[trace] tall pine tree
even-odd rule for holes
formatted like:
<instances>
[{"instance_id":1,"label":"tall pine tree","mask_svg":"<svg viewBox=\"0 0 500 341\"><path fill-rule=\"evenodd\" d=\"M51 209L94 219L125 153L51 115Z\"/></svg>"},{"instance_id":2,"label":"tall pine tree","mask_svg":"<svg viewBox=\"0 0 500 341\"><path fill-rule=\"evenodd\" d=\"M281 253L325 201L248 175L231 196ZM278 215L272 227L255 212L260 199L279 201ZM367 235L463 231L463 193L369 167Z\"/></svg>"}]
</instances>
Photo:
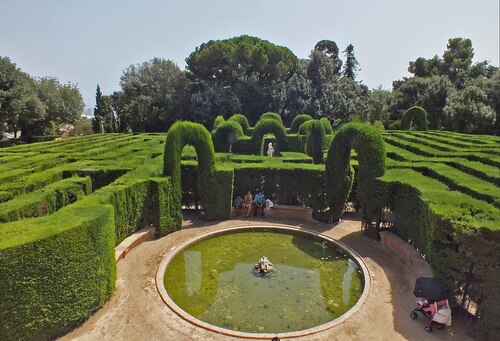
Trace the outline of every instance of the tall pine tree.
<instances>
[{"instance_id":1,"label":"tall pine tree","mask_svg":"<svg viewBox=\"0 0 500 341\"><path fill-rule=\"evenodd\" d=\"M358 61L357 60L354 55L354 48L352 44L349 44L345 50L343 52L346 59L342 73L344 77L354 80L356 76L358 71L360 70Z\"/></svg>"}]
</instances>

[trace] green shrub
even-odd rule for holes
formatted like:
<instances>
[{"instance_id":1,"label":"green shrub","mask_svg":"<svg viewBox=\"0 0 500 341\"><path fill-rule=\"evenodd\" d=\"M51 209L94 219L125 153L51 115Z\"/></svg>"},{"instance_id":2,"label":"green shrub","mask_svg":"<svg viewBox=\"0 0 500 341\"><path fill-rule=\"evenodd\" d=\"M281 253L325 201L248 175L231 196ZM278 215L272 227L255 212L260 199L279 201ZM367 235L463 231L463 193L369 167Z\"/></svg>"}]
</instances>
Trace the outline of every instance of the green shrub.
<instances>
[{"instance_id":1,"label":"green shrub","mask_svg":"<svg viewBox=\"0 0 500 341\"><path fill-rule=\"evenodd\" d=\"M298 114L293 120L290 127L290 133L297 133L299 129L300 126L305 122L311 120L313 120L313 117L307 114Z\"/></svg>"},{"instance_id":2,"label":"green shrub","mask_svg":"<svg viewBox=\"0 0 500 341\"><path fill-rule=\"evenodd\" d=\"M329 120L325 117L324 117L320 119L320 121L323 125L324 126L325 134L329 135L333 134L333 129L331 124Z\"/></svg>"},{"instance_id":3,"label":"green shrub","mask_svg":"<svg viewBox=\"0 0 500 341\"><path fill-rule=\"evenodd\" d=\"M400 124L401 130L410 130L412 121L414 123L416 130L423 131L427 131L428 129L427 113L422 107L418 106L411 107L403 113Z\"/></svg>"},{"instance_id":4,"label":"green shrub","mask_svg":"<svg viewBox=\"0 0 500 341\"><path fill-rule=\"evenodd\" d=\"M333 219L337 221L341 216L352 186L353 172L350 166L351 149L355 149L358 155L359 167L357 172L358 180L358 199L363 208L363 224L371 226L372 219L383 206L385 199L383 190L376 179L385 173L385 148L381 133L377 128L366 124L358 123L349 123L340 128L334 138L328 153L326 164L328 200Z\"/></svg>"},{"instance_id":5,"label":"green shrub","mask_svg":"<svg viewBox=\"0 0 500 341\"><path fill-rule=\"evenodd\" d=\"M236 143L237 139L243 136L243 130L241 125L237 121L233 120L234 121L228 120L217 127L212 134L212 138L215 150L218 152L231 152L231 146Z\"/></svg>"},{"instance_id":6,"label":"green shrub","mask_svg":"<svg viewBox=\"0 0 500 341\"><path fill-rule=\"evenodd\" d=\"M260 116L259 121L262 120L268 119L272 119L277 121L283 125L283 122L281 117L279 114L272 112L266 112Z\"/></svg>"},{"instance_id":7,"label":"green shrub","mask_svg":"<svg viewBox=\"0 0 500 341\"><path fill-rule=\"evenodd\" d=\"M309 136L311 132L312 128L312 125L315 120L310 120L306 121L299 126L298 133L300 137L300 135L305 136Z\"/></svg>"},{"instance_id":8,"label":"green shrub","mask_svg":"<svg viewBox=\"0 0 500 341\"><path fill-rule=\"evenodd\" d=\"M47 186L42 189L35 192L28 193L21 195L10 201L0 204L0 223L3 223L16 220L50 214L58 210L63 207L75 202L91 192L92 184L89 177L84 178L71 178L63 180Z\"/></svg>"},{"instance_id":9,"label":"green shrub","mask_svg":"<svg viewBox=\"0 0 500 341\"><path fill-rule=\"evenodd\" d=\"M218 116L214 119L213 130L214 130L221 124L225 122L225 120L223 116L220 115Z\"/></svg>"},{"instance_id":10,"label":"green shrub","mask_svg":"<svg viewBox=\"0 0 500 341\"><path fill-rule=\"evenodd\" d=\"M164 158L164 169L163 174L172 177L172 193L173 209L175 212L174 224L175 228L180 228L182 221L182 214L181 209L182 199L181 176L181 157L182 151L185 145L191 145L195 147L198 159L198 191L200 195L201 203L209 220L215 219L219 219L221 214L214 202L220 201L224 202L224 198L219 198L214 196L214 188L217 184L218 178L215 171L214 149L210 133L200 124L189 122L177 121L169 130L166 138Z\"/></svg>"},{"instance_id":11,"label":"green shrub","mask_svg":"<svg viewBox=\"0 0 500 341\"><path fill-rule=\"evenodd\" d=\"M323 163L323 147L325 140L325 134L324 127L320 121L316 120L307 122L312 122L311 126L311 130L309 135L307 139L306 148L307 154L313 158L313 163L318 164Z\"/></svg>"},{"instance_id":12,"label":"green shrub","mask_svg":"<svg viewBox=\"0 0 500 341\"><path fill-rule=\"evenodd\" d=\"M56 214L34 219L27 219L2 225L0 229L0 274L0 334L4 340L46 340L53 339L67 332L86 319L109 299L114 289L116 274L114 251L115 242L114 223L114 214L111 206L98 204L88 200L83 200L59 210Z\"/></svg>"},{"instance_id":13,"label":"green shrub","mask_svg":"<svg viewBox=\"0 0 500 341\"><path fill-rule=\"evenodd\" d=\"M270 133L274 134L276 138L277 143L274 147L276 154L285 149L287 145L287 138L285 129L283 125L276 120L267 118L259 120L256 125L251 139L252 150L253 154L261 155L262 151L262 141L265 134Z\"/></svg>"},{"instance_id":14,"label":"green shrub","mask_svg":"<svg viewBox=\"0 0 500 341\"><path fill-rule=\"evenodd\" d=\"M242 129L245 134L250 125L248 120L247 117L242 114L234 114L227 120L229 121L233 121L237 122L241 125Z\"/></svg>"}]
</instances>

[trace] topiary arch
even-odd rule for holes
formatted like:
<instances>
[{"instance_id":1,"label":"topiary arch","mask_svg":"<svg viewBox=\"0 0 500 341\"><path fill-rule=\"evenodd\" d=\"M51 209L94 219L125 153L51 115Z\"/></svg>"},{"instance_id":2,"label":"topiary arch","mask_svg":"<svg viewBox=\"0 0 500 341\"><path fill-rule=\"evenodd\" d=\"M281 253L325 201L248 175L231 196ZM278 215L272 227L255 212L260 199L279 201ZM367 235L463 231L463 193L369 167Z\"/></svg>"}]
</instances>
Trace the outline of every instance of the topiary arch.
<instances>
[{"instance_id":1,"label":"topiary arch","mask_svg":"<svg viewBox=\"0 0 500 341\"><path fill-rule=\"evenodd\" d=\"M247 117L242 114L234 114L227 120L229 121L233 121L238 122L241 126L243 130L244 134L246 131L249 127L249 122L247 118Z\"/></svg>"},{"instance_id":2,"label":"topiary arch","mask_svg":"<svg viewBox=\"0 0 500 341\"><path fill-rule=\"evenodd\" d=\"M269 133L273 133L276 138L277 144L275 148L276 155L279 150L283 151L287 144L287 140L286 131L284 127L281 123L274 119L267 118L259 120L255 126L253 131L251 144L253 153L259 156L262 152L262 141L265 134Z\"/></svg>"},{"instance_id":3,"label":"topiary arch","mask_svg":"<svg viewBox=\"0 0 500 341\"><path fill-rule=\"evenodd\" d=\"M163 175L172 177L172 205L175 212L174 217L175 227L179 228L182 223L182 219L181 202L182 198L181 177L181 156L183 148L187 145L191 145L195 147L198 159L198 188L200 195L202 205L208 217L212 215L210 202L215 199L209 197L212 184L211 181L214 177L215 171L214 148L210 134L203 125L196 123L182 121L178 121L171 127L167 133L164 157L164 164Z\"/></svg>"},{"instance_id":4,"label":"topiary arch","mask_svg":"<svg viewBox=\"0 0 500 341\"><path fill-rule=\"evenodd\" d=\"M333 140L327 155L326 166L327 200L334 221L338 221L343 213L344 207L352 186L353 178L353 170L350 165L351 149L355 149L358 155L359 166L357 171L358 187L358 199L363 209L363 226L371 225L372 218L382 208L385 198L382 194L382 187L376 179L385 173L385 146L380 131L375 127L361 123L351 123L345 125L338 131Z\"/></svg>"},{"instance_id":5,"label":"topiary arch","mask_svg":"<svg viewBox=\"0 0 500 341\"><path fill-rule=\"evenodd\" d=\"M273 119L277 121L282 124L283 124L282 118L281 117L278 113L270 112L266 112L260 116L259 121L261 120L268 119Z\"/></svg>"},{"instance_id":6,"label":"topiary arch","mask_svg":"<svg viewBox=\"0 0 500 341\"><path fill-rule=\"evenodd\" d=\"M313 117L307 114L298 114L293 120L290 127L290 133L297 133L299 129L299 128L304 122L308 121L313 120Z\"/></svg>"},{"instance_id":7,"label":"topiary arch","mask_svg":"<svg viewBox=\"0 0 500 341\"><path fill-rule=\"evenodd\" d=\"M238 122L229 120L221 124L216 128L212 134L213 144L214 142L214 147L217 152L229 152L232 144L236 143L237 139L244 135L242 127Z\"/></svg>"},{"instance_id":8,"label":"topiary arch","mask_svg":"<svg viewBox=\"0 0 500 341\"><path fill-rule=\"evenodd\" d=\"M428 129L427 114L424 108L417 106L413 106L404 112L401 118L400 129L403 130L410 130L412 120L415 126L416 130L421 131L427 131Z\"/></svg>"}]
</instances>

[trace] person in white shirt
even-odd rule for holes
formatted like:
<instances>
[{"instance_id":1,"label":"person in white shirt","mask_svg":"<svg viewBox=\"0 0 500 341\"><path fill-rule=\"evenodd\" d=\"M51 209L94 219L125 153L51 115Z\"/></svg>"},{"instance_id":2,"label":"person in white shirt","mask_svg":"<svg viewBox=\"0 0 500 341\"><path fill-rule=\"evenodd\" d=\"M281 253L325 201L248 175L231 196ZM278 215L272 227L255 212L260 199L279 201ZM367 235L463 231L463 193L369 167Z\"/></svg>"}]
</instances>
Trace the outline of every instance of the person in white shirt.
<instances>
[{"instance_id":1,"label":"person in white shirt","mask_svg":"<svg viewBox=\"0 0 500 341\"><path fill-rule=\"evenodd\" d=\"M272 213L271 208L275 207L274 206L274 204L268 197L265 201L264 216L272 216Z\"/></svg>"}]
</instances>

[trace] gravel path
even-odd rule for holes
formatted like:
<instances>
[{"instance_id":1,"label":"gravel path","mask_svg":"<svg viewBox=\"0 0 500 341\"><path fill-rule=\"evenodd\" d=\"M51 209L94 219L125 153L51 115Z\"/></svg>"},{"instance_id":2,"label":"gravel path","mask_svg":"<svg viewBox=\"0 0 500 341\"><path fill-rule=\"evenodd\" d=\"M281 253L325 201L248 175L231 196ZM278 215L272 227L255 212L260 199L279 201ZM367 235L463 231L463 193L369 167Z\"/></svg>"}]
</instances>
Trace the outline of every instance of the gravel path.
<instances>
[{"instance_id":1,"label":"gravel path","mask_svg":"<svg viewBox=\"0 0 500 341\"><path fill-rule=\"evenodd\" d=\"M118 273L115 293L111 300L85 323L75 330L61 338L61 340L236 340L236 338L221 335L196 327L180 318L163 303L156 288L155 281L156 271L165 253L176 245L200 233L232 226L284 224L302 227L320 232L343 242L358 252L370 269L372 281L370 292L362 308L345 322L321 333L295 339L301 340L471 340L465 334L465 324L454 316L453 326L444 331L436 330L431 334L425 332L423 318L416 321L410 319L409 314L415 306L415 299L412 292L416 277L394 253L378 243L360 234L360 222L356 220L344 220L335 227L314 221L261 219L239 220L235 219L218 223L212 223L186 218L182 229L163 238L146 242L129 252L126 257L117 264Z\"/></svg>"}]
</instances>

